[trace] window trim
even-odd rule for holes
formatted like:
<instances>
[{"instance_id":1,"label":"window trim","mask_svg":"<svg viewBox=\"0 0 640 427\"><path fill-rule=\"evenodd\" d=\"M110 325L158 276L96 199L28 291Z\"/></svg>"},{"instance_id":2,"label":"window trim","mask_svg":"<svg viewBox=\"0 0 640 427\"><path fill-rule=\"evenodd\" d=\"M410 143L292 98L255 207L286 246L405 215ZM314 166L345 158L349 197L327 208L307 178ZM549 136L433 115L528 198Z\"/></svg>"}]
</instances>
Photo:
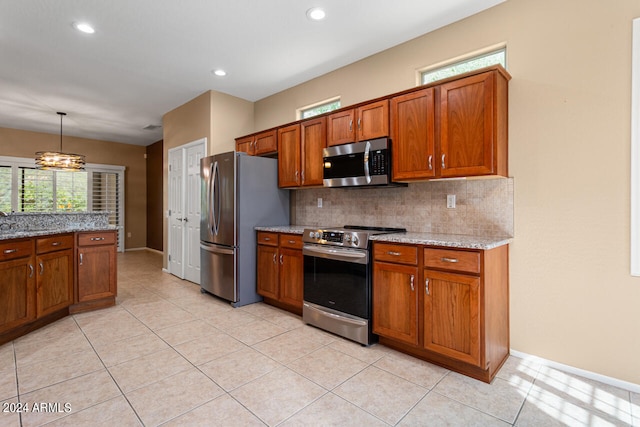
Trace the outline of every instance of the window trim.
<instances>
[{"instance_id":1,"label":"window trim","mask_svg":"<svg viewBox=\"0 0 640 427\"><path fill-rule=\"evenodd\" d=\"M429 83L422 83L424 74L430 73L442 69L447 68L489 55L497 52L503 50L505 54L505 66L507 63L507 46L506 42L493 45L471 52L433 64L428 66L422 67L416 70L416 86L421 86Z\"/></svg>"},{"instance_id":2,"label":"window trim","mask_svg":"<svg viewBox=\"0 0 640 427\"><path fill-rule=\"evenodd\" d=\"M99 172L116 173L120 174L118 189L118 203L121 208L119 218L121 222L116 228L118 233L118 251L124 252L125 218L125 166L88 163L85 166L85 170L88 174L87 181L87 212L93 212L91 205L93 195L91 191L92 186L90 184L93 172ZM34 158L26 158L6 156L0 156L0 165L12 167L11 198L11 203L12 209L18 206L19 200L19 194L18 181L14 175L20 167L35 168L36 164Z\"/></svg>"},{"instance_id":3,"label":"window trim","mask_svg":"<svg viewBox=\"0 0 640 427\"><path fill-rule=\"evenodd\" d=\"M341 102L341 96L336 96L320 101L301 107L296 110L296 114L297 120L310 119L315 116L303 117L304 112L312 109L331 104L337 102ZM341 104L339 108L342 108Z\"/></svg>"}]
</instances>

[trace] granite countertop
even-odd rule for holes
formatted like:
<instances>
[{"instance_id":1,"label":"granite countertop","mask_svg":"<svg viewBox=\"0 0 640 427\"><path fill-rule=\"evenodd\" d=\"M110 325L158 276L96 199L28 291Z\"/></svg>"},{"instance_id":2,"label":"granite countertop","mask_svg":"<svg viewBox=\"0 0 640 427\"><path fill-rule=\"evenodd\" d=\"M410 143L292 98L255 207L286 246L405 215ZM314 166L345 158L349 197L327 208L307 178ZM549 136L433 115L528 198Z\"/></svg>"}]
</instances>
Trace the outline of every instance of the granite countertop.
<instances>
[{"instance_id":1,"label":"granite countertop","mask_svg":"<svg viewBox=\"0 0 640 427\"><path fill-rule=\"evenodd\" d=\"M486 237L466 235L426 233L420 233L409 232L405 233L399 233L371 236L369 240L383 242L427 245L466 249L479 249L488 250L508 244L513 241L513 237Z\"/></svg>"},{"instance_id":2,"label":"granite countertop","mask_svg":"<svg viewBox=\"0 0 640 427\"><path fill-rule=\"evenodd\" d=\"M425 233L406 232L408 233L395 233L370 236L370 240L375 241L394 243L416 244L447 247L465 249L477 249L488 250L511 243L514 239L511 237L485 237L465 235ZM254 228L258 231L262 231L295 234L302 234L305 228L317 229L317 226L292 225L284 225L282 226L259 226Z\"/></svg>"},{"instance_id":3,"label":"granite countertop","mask_svg":"<svg viewBox=\"0 0 640 427\"><path fill-rule=\"evenodd\" d=\"M19 230L0 231L0 241L21 238L27 238L44 236L67 233L89 231L109 231L116 230L116 226L91 226L75 225L77 226L69 225L71 226L57 228L43 229Z\"/></svg>"}]
</instances>

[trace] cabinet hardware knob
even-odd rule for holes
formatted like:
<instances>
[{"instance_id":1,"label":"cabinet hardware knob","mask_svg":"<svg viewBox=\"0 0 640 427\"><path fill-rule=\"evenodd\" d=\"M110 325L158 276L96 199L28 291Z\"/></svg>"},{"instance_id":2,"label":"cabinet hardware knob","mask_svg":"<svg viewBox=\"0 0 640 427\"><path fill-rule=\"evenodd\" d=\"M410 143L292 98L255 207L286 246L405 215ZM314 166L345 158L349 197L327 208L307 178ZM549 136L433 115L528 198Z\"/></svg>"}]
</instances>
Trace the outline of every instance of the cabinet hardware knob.
<instances>
[{"instance_id":1,"label":"cabinet hardware knob","mask_svg":"<svg viewBox=\"0 0 640 427\"><path fill-rule=\"evenodd\" d=\"M50 245L54 246L58 246L62 244L61 242L54 242Z\"/></svg>"},{"instance_id":2,"label":"cabinet hardware knob","mask_svg":"<svg viewBox=\"0 0 640 427\"><path fill-rule=\"evenodd\" d=\"M90 241L100 241L104 240L104 237L91 237ZM177 220L182 220L182 218L177 218Z\"/></svg>"},{"instance_id":3,"label":"cabinet hardware knob","mask_svg":"<svg viewBox=\"0 0 640 427\"><path fill-rule=\"evenodd\" d=\"M350 120L349 125L349 132L352 132L353 130L353 120Z\"/></svg>"},{"instance_id":4,"label":"cabinet hardware knob","mask_svg":"<svg viewBox=\"0 0 640 427\"><path fill-rule=\"evenodd\" d=\"M6 254L10 254L18 252L17 251L17 249L7 249L2 253Z\"/></svg>"},{"instance_id":5,"label":"cabinet hardware knob","mask_svg":"<svg viewBox=\"0 0 640 427\"><path fill-rule=\"evenodd\" d=\"M428 277L425 281L425 291L426 295L430 295L429 286L429 280Z\"/></svg>"},{"instance_id":6,"label":"cabinet hardware knob","mask_svg":"<svg viewBox=\"0 0 640 427\"><path fill-rule=\"evenodd\" d=\"M82 265L83 265L83 253L80 253L79 256L79 264Z\"/></svg>"},{"instance_id":7,"label":"cabinet hardware knob","mask_svg":"<svg viewBox=\"0 0 640 427\"><path fill-rule=\"evenodd\" d=\"M263 240L265 241L269 241L272 239L269 237L264 237Z\"/></svg>"},{"instance_id":8,"label":"cabinet hardware knob","mask_svg":"<svg viewBox=\"0 0 640 427\"><path fill-rule=\"evenodd\" d=\"M276 256L277 256L274 252L273 258L273 262L274 264L278 263L276 261Z\"/></svg>"},{"instance_id":9,"label":"cabinet hardware knob","mask_svg":"<svg viewBox=\"0 0 640 427\"><path fill-rule=\"evenodd\" d=\"M433 170L432 159L433 161L433 155L429 155L428 160L428 168L429 170Z\"/></svg>"},{"instance_id":10,"label":"cabinet hardware knob","mask_svg":"<svg viewBox=\"0 0 640 427\"><path fill-rule=\"evenodd\" d=\"M290 244L294 244L297 243L293 240L289 240L288 243Z\"/></svg>"},{"instance_id":11,"label":"cabinet hardware knob","mask_svg":"<svg viewBox=\"0 0 640 427\"><path fill-rule=\"evenodd\" d=\"M32 264L29 264L30 274L29 273L29 278L32 278L34 274L34 268Z\"/></svg>"},{"instance_id":12,"label":"cabinet hardware knob","mask_svg":"<svg viewBox=\"0 0 640 427\"><path fill-rule=\"evenodd\" d=\"M361 118L359 118L358 121L357 126L358 124L358 128L360 131L361 127Z\"/></svg>"},{"instance_id":13,"label":"cabinet hardware knob","mask_svg":"<svg viewBox=\"0 0 640 427\"><path fill-rule=\"evenodd\" d=\"M442 257L441 260L443 262L453 263L457 263L459 262L458 259L445 257Z\"/></svg>"},{"instance_id":14,"label":"cabinet hardware knob","mask_svg":"<svg viewBox=\"0 0 640 427\"><path fill-rule=\"evenodd\" d=\"M42 262L39 263L40 271L40 275L42 275L44 271L44 267Z\"/></svg>"},{"instance_id":15,"label":"cabinet hardware knob","mask_svg":"<svg viewBox=\"0 0 640 427\"><path fill-rule=\"evenodd\" d=\"M281 266L283 263L283 255L281 254L279 258Z\"/></svg>"},{"instance_id":16,"label":"cabinet hardware knob","mask_svg":"<svg viewBox=\"0 0 640 427\"><path fill-rule=\"evenodd\" d=\"M400 252L392 251L388 251L387 254L389 255L396 256L400 256L401 254Z\"/></svg>"},{"instance_id":17,"label":"cabinet hardware knob","mask_svg":"<svg viewBox=\"0 0 640 427\"><path fill-rule=\"evenodd\" d=\"M411 275L410 280L411 290L413 291L415 290L414 283L414 275Z\"/></svg>"},{"instance_id":18,"label":"cabinet hardware knob","mask_svg":"<svg viewBox=\"0 0 640 427\"><path fill-rule=\"evenodd\" d=\"M446 154L442 154L441 163L442 170L443 169L447 168L446 167L445 162L445 158Z\"/></svg>"}]
</instances>

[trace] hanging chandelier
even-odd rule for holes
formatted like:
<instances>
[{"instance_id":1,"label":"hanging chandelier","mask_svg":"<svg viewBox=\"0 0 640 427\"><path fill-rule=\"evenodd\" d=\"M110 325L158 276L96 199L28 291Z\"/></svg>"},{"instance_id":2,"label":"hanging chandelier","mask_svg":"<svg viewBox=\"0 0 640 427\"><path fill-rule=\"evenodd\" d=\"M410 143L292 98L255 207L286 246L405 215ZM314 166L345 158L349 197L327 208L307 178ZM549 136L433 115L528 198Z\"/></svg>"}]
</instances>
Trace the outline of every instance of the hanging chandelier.
<instances>
[{"instance_id":1,"label":"hanging chandelier","mask_svg":"<svg viewBox=\"0 0 640 427\"><path fill-rule=\"evenodd\" d=\"M62 152L62 121L66 113L62 112L57 112L60 117L60 151L44 151L36 152L35 162L38 169L49 170L56 170L75 171L84 170L85 160L85 156L83 155Z\"/></svg>"}]
</instances>

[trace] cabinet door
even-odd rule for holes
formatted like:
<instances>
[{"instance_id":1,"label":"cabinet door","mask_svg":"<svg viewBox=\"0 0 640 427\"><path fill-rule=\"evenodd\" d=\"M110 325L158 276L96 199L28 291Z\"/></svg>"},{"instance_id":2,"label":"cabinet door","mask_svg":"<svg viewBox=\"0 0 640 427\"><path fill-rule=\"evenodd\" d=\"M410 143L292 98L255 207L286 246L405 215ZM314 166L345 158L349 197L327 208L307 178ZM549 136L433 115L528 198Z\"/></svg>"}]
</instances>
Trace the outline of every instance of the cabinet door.
<instances>
[{"instance_id":1,"label":"cabinet door","mask_svg":"<svg viewBox=\"0 0 640 427\"><path fill-rule=\"evenodd\" d=\"M300 124L294 125L278 129L278 183L279 187L295 187L299 186L301 181L300 176Z\"/></svg>"},{"instance_id":2,"label":"cabinet door","mask_svg":"<svg viewBox=\"0 0 640 427\"><path fill-rule=\"evenodd\" d=\"M323 150L326 146L326 117L306 121L301 124L301 133L302 177L302 186L323 185Z\"/></svg>"},{"instance_id":3,"label":"cabinet door","mask_svg":"<svg viewBox=\"0 0 640 427\"><path fill-rule=\"evenodd\" d=\"M236 139L236 151L239 152L244 152L250 155L253 155L255 150L254 149L254 139L253 135L248 137L240 138Z\"/></svg>"},{"instance_id":4,"label":"cabinet door","mask_svg":"<svg viewBox=\"0 0 640 427\"><path fill-rule=\"evenodd\" d=\"M417 318L418 300L416 288L418 279L418 271L417 267L399 265L395 264L375 262L373 277L373 332L377 334L413 345L418 345L418 329Z\"/></svg>"},{"instance_id":5,"label":"cabinet door","mask_svg":"<svg viewBox=\"0 0 640 427\"><path fill-rule=\"evenodd\" d=\"M338 145L353 142L355 142L356 136L354 121L355 111L352 109L343 111L327 116L327 146Z\"/></svg>"},{"instance_id":6,"label":"cabinet door","mask_svg":"<svg viewBox=\"0 0 640 427\"><path fill-rule=\"evenodd\" d=\"M254 145L255 149L255 155L261 155L270 153L274 153L278 150L276 137L277 135L276 130L270 130L272 131L263 132L259 134L255 135L255 141Z\"/></svg>"},{"instance_id":7,"label":"cabinet door","mask_svg":"<svg viewBox=\"0 0 640 427\"><path fill-rule=\"evenodd\" d=\"M278 299L279 295L278 288L278 273L279 269L278 264L278 248L273 246L257 245L257 293L265 297L274 299Z\"/></svg>"},{"instance_id":8,"label":"cabinet door","mask_svg":"<svg viewBox=\"0 0 640 427\"><path fill-rule=\"evenodd\" d=\"M83 247L78 248L78 276L77 280L78 294L78 302L82 302L114 296L116 295L116 255L115 246L107 245L103 246Z\"/></svg>"},{"instance_id":9,"label":"cabinet door","mask_svg":"<svg viewBox=\"0 0 640 427\"><path fill-rule=\"evenodd\" d=\"M461 274L440 272L425 269L424 297L424 347L428 350L471 364L482 367L481 353L480 328L480 278Z\"/></svg>"},{"instance_id":10,"label":"cabinet door","mask_svg":"<svg viewBox=\"0 0 640 427\"><path fill-rule=\"evenodd\" d=\"M8 261L0 262L0 277L2 278L0 282L0 333L1 333L28 322L34 320L36 316L35 301L35 272L33 258L27 257Z\"/></svg>"},{"instance_id":11,"label":"cabinet door","mask_svg":"<svg viewBox=\"0 0 640 427\"><path fill-rule=\"evenodd\" d=\"M436 164L442 177L456 176L475 176L495 173L494 162L493 83L495 78L493 73L485 73L450 82L442 85L440 91L440 158Z\"/></svg>"},{"instance_id":12,"label":"cabinet door","mask_svg":"<svg viewBox=\"0 0 640 427\"><path fill-rule=\"evenodd\" d=\"M302 251L293 249L283 248L279 248L280 278L280 298L281 302L294 306L302 310L303 298L303 281L304 277L303 268L303 258Z\"/></svg>"},{"instance_id":13,"label":"cabinet door","mask_svg":"<svg viewBox=\"0 0 640 427\"><path fill-rule=\"evenodd\" d=\"M36 259L37 279L37 296L36 301L37 317L41 317L67 307L73 303L73 250L70 249L61 251L38 255Z\"/></svg>"},{"instance_id":14,"label":"cabinet door","mask_svg":"<svg viewBox=\"0 0 640 427\"><path fill-rule=\"evenodd\" d=\"M392 171L394 180L404 180L419 179L435 177L435 147L434 142L435 138L434 123L434 88L430 88L420 91L396 97L391 100L391 124L392 158L393 166Z\"/></svg>"},{"instance_id":15,"label":"cabinet door","mask_svg":"<svg viewBox=\"0 0 640 427\"><path fill-rule=\"evenodd\" d=\"M357 120L357 140L360 141L389 136L389 100L378 101L358 108L356 112Z\"/></svg>"}]
</instances>

